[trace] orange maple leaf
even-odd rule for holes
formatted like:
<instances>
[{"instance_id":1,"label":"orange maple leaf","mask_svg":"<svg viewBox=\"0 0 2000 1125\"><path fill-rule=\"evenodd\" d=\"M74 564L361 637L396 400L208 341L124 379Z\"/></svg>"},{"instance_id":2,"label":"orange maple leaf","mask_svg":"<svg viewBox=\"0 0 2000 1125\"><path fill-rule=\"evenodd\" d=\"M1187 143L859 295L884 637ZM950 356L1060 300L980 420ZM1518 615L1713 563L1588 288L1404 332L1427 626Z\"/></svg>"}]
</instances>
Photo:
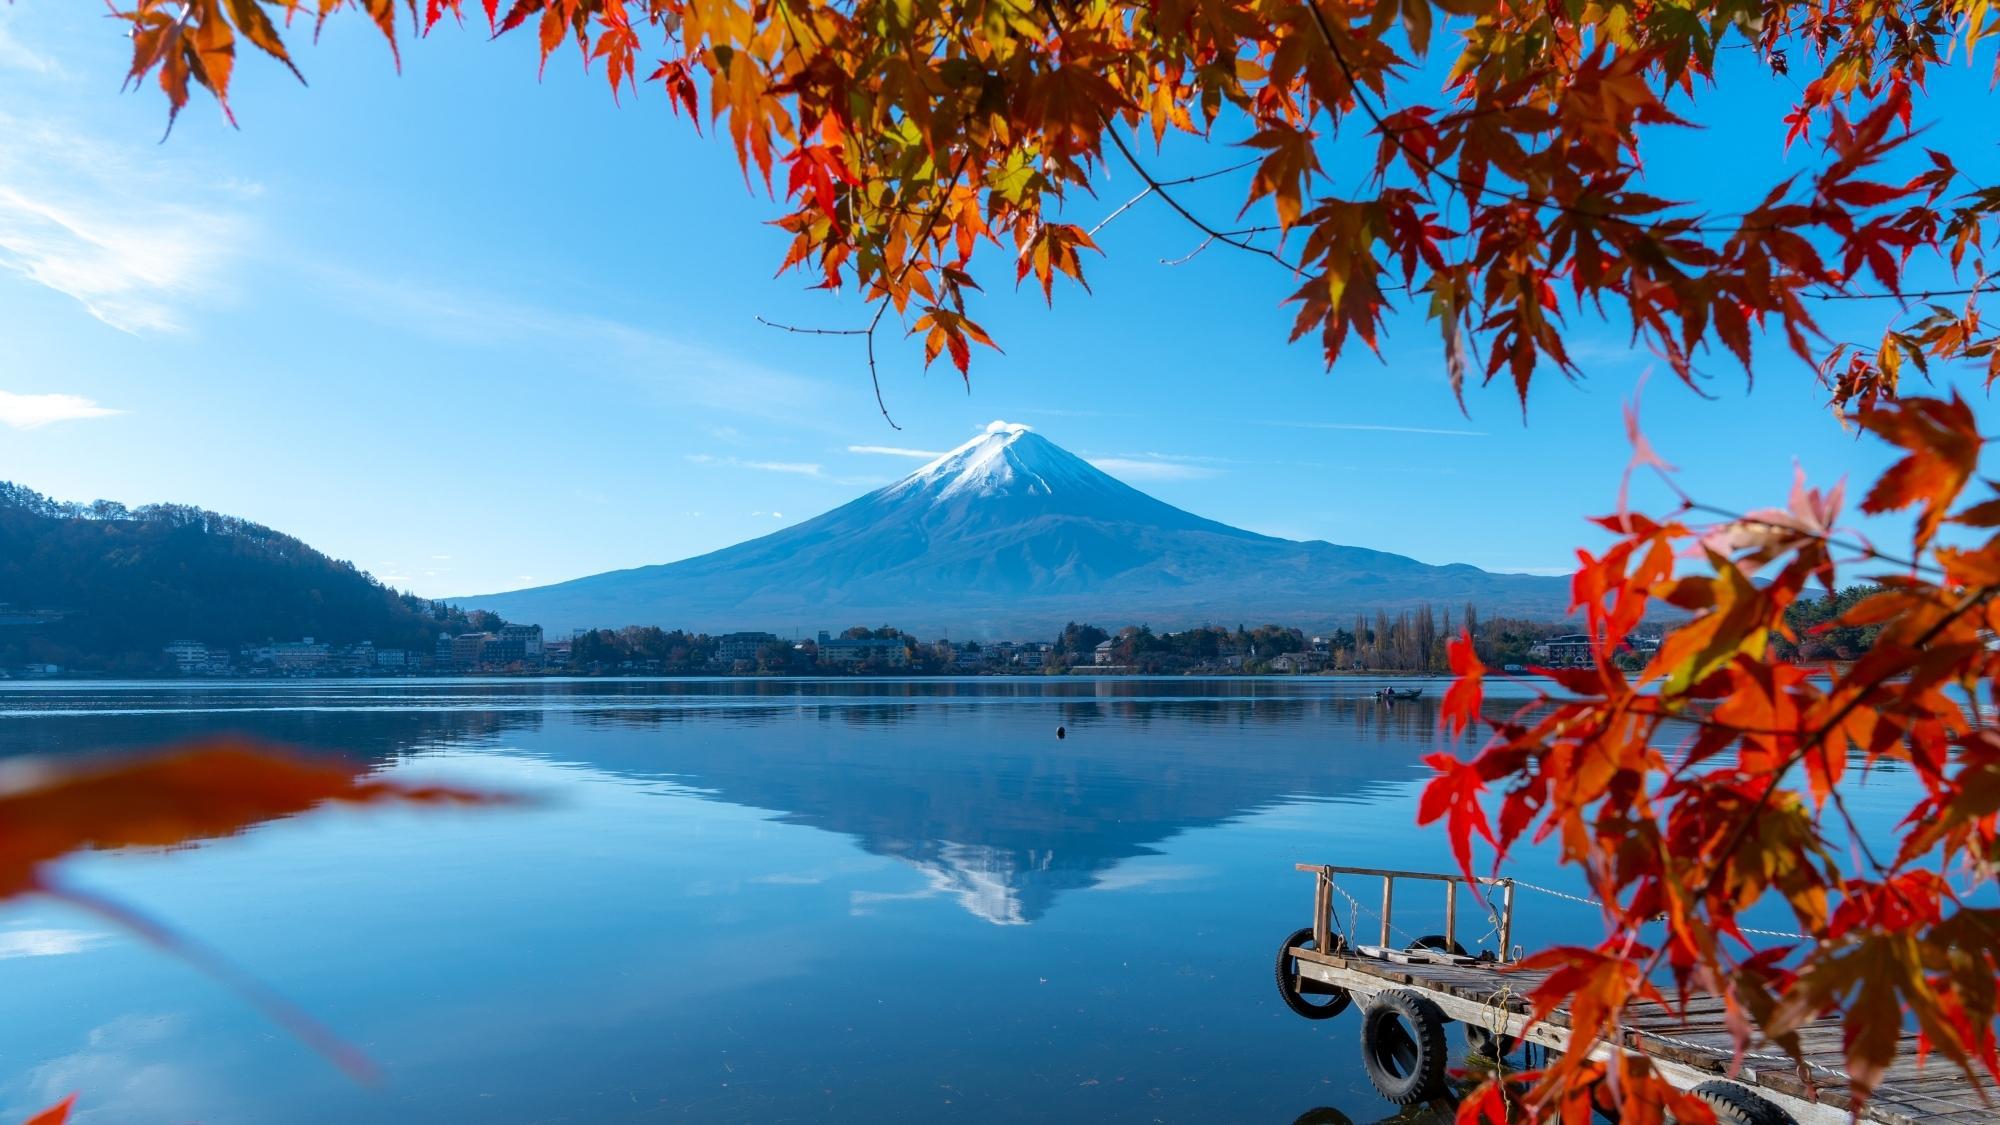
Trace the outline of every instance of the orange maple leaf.
<instances>
[{"instance_id":1,"label":"orange maple leaf","mask_svg":"<svg viewBox=\"0 0 2000 1125\"><path fill-rule=\"evenodd\" d=\"M1983 442L1971 408L1955 392L1949 401L1930 398L1912 398L1880 404L1859 414L1856 421L1882 438L1908 451L1908 455L1881 475L1862 502L1862 509L1873 514L1917 506L1921 508L1915 539L1919 547L1931 540L1948 511L1975 471Z\"/></svg>"}]
</instances>

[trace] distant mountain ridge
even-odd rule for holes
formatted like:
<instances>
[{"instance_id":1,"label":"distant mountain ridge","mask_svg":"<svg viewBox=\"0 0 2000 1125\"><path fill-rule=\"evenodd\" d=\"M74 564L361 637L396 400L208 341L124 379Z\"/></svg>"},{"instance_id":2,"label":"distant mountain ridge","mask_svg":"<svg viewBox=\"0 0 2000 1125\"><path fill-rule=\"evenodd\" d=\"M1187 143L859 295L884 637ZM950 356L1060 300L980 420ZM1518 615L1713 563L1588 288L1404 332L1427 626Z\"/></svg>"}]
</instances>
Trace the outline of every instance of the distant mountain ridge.
<instances>
[{"instance_id":1,"label":"distant mountain ridge","mask_svg":"<svg viewBox=\"0 0 2000 1125\"><path fill-rule=\"evenodd\" d=\"M1566 579L1487 572L1465 564L1431 566L1401 555L1316 541L1300 542L1254 533L1189 513L1134 489L1022 425L995 421L983 433L899 481L798 525L706 555L522 590L450 599L560 633L575 628L652 624L710 631L768 629L779 632L890 623L920 635L961 638L1051 636L1069 621L1150 624L1160 630L1197 624L1276 621L1316 628L1351 623L1356 613L1473 601L1486 612L1558 617L1567 607Z\"/></svg>"},{"instance_id":2,"label":"distant mountain ridge","mask_svg":"<svg viewBox=\"0 0 2000 1125\"><path fill-rule=\"evenodd\" d=\"M223 647L308 636L337 645L369 640L382 647L430 651L440 630L459 632L499 625L497 621L472 622L462 611L390 589L350 563L333 559L293 537L242 519L183 505L151 505L133 510L106 500L87 505L57 502L19 485L0 481L0 601L18 611L61 610L55 621L0 630L0 667L29 660L94 671L145 673L163 668L162 645L181 638Z\"/></svg>"}]
</instances>

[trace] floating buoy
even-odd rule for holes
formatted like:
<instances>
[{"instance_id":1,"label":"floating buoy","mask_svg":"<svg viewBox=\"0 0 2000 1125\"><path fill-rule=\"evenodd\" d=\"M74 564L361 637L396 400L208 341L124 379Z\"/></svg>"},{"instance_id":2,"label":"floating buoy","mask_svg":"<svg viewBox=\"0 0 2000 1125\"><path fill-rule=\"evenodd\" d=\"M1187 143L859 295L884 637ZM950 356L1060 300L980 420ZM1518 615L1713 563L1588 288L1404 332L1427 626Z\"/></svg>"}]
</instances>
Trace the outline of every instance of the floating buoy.
<instances>
[{"instance_id":1,"label":"floating buoy","mask_svg":"<svg viewBox=\"0 0 2000 1125\"><path fill-rule=\"evenodd\" d=\"M1066 730L1064 726L1059 725L1056 732L1056 736L1059 740L1066 738Z\"/></svg>"}]
</instances>

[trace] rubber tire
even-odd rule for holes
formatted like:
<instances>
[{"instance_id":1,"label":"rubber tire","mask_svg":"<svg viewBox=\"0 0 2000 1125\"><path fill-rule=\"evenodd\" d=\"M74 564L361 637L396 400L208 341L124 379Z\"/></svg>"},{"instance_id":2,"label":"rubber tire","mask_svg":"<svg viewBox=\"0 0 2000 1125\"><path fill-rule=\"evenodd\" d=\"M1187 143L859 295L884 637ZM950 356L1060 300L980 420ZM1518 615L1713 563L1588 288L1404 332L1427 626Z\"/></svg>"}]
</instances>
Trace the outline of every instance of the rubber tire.
<instances>
[{"instance_id":1,"label":"rubber tire","mask_svg":"<svg viewBox=\"0 0 2000 1125\"><path fill-rule=\"evenodd\" d=\"M1464 1030L1467 1055L1476 1055L1492 1061L1503 1060L1514 1053L1520 1045L1518 1040L1511 1036L1497 1035L1490 1029L1479 1024L1465 1023Z\"/></svg>"},{"instance_id":2,"label":"rubber tire","mask_svg":"<svg viewBox=\"0 0 2000 1125\"><path fill-rule=\"evenodd\" d=\"M1720 1080L1701 1083L1689 1091L1711 1108L1719 1125L1795 1125L1794 1119L1786 1111L1742 1085Z\"/></svg>"},{"instance_id":3,"label":"rubber tire","mask_svg":"<svg viewBox=\"0 0 2000 1125\"><path fill-rule=\"evenodd\" d=\"M1361 1033L1362 1061L1369 1080L1381 1096L1395 1105L1409 1106L1443 1095L1448 1054L1443 1029L1446 1018L1435 1002L1411 990L1397 989L1379 993L1364 1012ZM1393 1059L1401 1074L1391 1069L1389 1059ZM1413 1057L1395 1058L1413 1052Z\"/></svg>"},{"instance_id":4,"label":"rubber tire","mask_svg":"<svg viewBox=\"0 0 2000 1125\"><path fill-rule=\"evenodd\" d=\"M1344 1012L1352 1003L1352 994L1342 990L1323 1005L1310 1003L1292 988L1295 975L1289 950L1296 946L1312 947L1314 940L1313 929L1308 927L1294 932L1280 947L1276 960L1275 977L1280 996L1286 1007L1299 1016L1312 1020L1327 1020ZM1334 951L1339 952L1345 948L1343 939L1334 937Z\"/></svg>"},{"instance_id":5,"label":"rubber tire","mask_svg":"<svg viewBox=\"0 0 2000 1125\"><path fill-rule=\"evenodd\" d=\"M1453 954L1459 956L1468 956L1465 949L1455 941L1447 942L1443 935L1435 934L1427 934L1418 938L1405 948L1407 953L1423 950Z\"/></svg>"}]
</instances>

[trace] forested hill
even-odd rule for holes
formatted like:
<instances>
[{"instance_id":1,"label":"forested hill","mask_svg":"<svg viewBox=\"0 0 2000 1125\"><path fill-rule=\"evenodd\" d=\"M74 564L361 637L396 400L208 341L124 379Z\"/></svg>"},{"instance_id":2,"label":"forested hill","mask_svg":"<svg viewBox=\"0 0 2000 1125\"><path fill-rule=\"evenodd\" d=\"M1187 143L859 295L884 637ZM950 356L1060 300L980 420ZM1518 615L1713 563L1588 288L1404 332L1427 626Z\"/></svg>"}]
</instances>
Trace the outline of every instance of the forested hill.
<instances>
[{"instance_id":1,"label":"forested hill","mask_svg":"<svg viewBox=\"0 0 2000 1125\"><path fill-rule=\"evenodd\" d=\"M133 510L106 500L87 505L57 502L16 484L0 482L0 603L7 613L60 610L60 619L33 625L0 625L0 667L43 661L83 670L134 673L156 671L166 664L160 648L171 639L190 639L223 646L311 637L337 645L371 640L378 646L429 652L440 629L461 632L497 627L498 619L482 612L476 622L462 611L392 590L349 563L329 558L299 540L255 523L183 505L151 505Z\"/></svg>"}]
</instances>

